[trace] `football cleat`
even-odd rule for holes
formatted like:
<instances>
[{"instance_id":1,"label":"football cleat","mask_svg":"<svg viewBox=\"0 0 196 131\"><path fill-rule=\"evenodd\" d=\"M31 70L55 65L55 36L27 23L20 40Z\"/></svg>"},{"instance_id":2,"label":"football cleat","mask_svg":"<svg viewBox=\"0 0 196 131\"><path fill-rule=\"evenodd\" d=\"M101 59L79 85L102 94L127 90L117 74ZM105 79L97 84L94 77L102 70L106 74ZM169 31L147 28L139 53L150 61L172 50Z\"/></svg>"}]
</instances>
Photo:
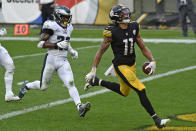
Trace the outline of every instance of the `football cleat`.
<instances>
[{"instance_id":1,"label":"football cleat","mask_svg":"<svg viewBox=\"0 0 196 131\"><path fill-rule=\"evenodd\" d=\"M86 91L93 86L88 83L86 83L84 87L84 91Z\"/></svg>"},{"instance_id":2,"label":"football cleat","mask_svg":"<svg viewBox=\"0 0 196 131\"><path fill-rule=\"evenodd\" d=\"M100 86L102 80L95 76L95 77L85 84L84 90L86 91L93 86Z\"/></svg>"},{"instance_id":3,"label":"football cleat","mask_svg":"<svg viewBox=\"0 0 196 131\"><path fill-rule=\"evenodd\" d=\"M79 115L80 117L84 117L87 111L89 111L91 106L90 102L86 102L85 104L81 104L79 108Z\"/></svg>"},{"instance_id":4,"label":"football cleat","mask_svg":"<svg viewBox=\"0 0 196 131\"><path fill-rule=\"evenodd\" d=\"M27 88L26 84L30 82L28 81L24 81L24 82L21 89L20 90L18 94L18 95L20 99L23 98L26 93L29 89Z\"/></svg>"},{"instance_id":5,"label":"football cleat","mask_svg":"<svg viewBox=\"0 0 196 131\"><path fill-rule=\"evenodd\" d=\"M5 95L5 101L8 102L13 101L17 101L21 99L19 97L14 95L15 94L10 94L12 95Z\"/></svg>"},{"instance_id":6,"label":"football cleat","mask_svg":"<svg viewBox=\"0 0 196 131\"><path fill-rule=\"evenodd\" d=\"M170 123L170 119L165 119L157 118L155 121L155 126L156 124L157 128L160 128L158 129L165 127L166 126L169 121Z\"/></svg>"}]
</instances>

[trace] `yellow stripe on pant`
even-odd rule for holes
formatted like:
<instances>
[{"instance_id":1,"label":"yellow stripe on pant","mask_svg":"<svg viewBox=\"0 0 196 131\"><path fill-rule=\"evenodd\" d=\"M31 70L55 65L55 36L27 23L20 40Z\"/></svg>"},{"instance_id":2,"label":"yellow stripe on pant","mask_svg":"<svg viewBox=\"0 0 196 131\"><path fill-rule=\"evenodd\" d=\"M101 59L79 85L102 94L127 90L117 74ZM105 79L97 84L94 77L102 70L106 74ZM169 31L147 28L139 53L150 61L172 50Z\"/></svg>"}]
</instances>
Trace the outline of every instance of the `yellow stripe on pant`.
<instances>
[{"instance_id":1,"label":"yellow stripe on pant","mask_svg":"<svg viewBox=\"0 0 196 131\"><path fill-rule=\"evenodd\" d=\"M145 89L145 87L143 83L137 78L136 73L136 69L135 71L136 64L132 65L134 66L122 65L118 66L116 70L116 68L113 69L115 69L115 73L120 80L120 90L123 95L126 96L128 95L132 87L133 88L134 88L140 91L144 89Z\"/></svg>"}]
</instances>

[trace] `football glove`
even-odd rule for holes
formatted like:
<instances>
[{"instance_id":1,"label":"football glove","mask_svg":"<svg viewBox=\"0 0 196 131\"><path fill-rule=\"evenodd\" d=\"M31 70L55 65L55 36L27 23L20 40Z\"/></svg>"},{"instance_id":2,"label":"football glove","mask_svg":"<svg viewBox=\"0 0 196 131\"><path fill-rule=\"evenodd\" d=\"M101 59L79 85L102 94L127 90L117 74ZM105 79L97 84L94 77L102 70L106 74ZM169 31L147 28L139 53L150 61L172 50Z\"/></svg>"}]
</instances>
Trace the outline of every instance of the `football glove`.
<instances>
[{"instance_id":1,"label":"football glove","mask_svg":"<svg viewBox=\"0 0 196 131\"><path fill-rule=\"evenodd\" d=\"M57 46L60 48L64 49L68 49L69 45L69 42L67 41L61 41L57 43Z\"/></svg>"},{"instance_id":2,"label":"football glove","mask_svg":"<svg viewBox=\"0 0 196 131\"><path fill-rule=\"evenodd\" d=\"M72 59L77 59L78 57L78 52L75 50L73 48L71 52L70 52Z\"/></svg>"},{"instance_id":3,"label":"football glove","mask_svg":"<svg viewBox=\"0 0 196 131\"><path fill-rule=\"evenodd\" d=\"M3 29L0 29L0 36L3 36L7 34L7 30L5 28L1 28Z\"/></svg>"},{"instance_id":4,"label":"football glove","mask_svg":"<svg viewBox=\"0 0 196 131\"><path fill-rule=\"evenodd\" d=\"M46 41L40 41L37 46L38 48L42 48L45 42Z\"/></svg>"},{"instance_id":5,"label":"football glove","mask_svg":"<svg viewBox=\"0 0 196 131\"><path fill-rule=\"evenodd\" d=\"M155 61L151 61L148 66L145 67L145 69L150 68L151 70L148 75L150 75L154 73L156 68L156 62Z\"/></svg>"},{"instance_id":6,"label":"football glove","mask_svg":"<svg viewBox=\"0 0 196 131\"><path fill-rule=\"evenodd\" d=\"M86 82L90 82L91 79L95 78L96 74L96 67L93 67L91 71L87 74L85 78L86 80Z\"/></svg>"}]
</instances>

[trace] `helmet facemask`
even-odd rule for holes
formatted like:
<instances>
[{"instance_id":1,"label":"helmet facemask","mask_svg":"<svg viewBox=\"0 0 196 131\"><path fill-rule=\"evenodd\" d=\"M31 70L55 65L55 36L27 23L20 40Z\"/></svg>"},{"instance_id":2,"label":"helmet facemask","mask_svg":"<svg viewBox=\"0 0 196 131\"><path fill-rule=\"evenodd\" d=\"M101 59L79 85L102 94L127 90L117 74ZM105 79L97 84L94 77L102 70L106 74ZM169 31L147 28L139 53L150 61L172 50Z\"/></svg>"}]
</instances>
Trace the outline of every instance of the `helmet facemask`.
<instances>
[{"instance_id":1,"label":"helmet facemask","mask_svg":"<svg viewBox=\"0 0 196 131\"><path fill-rule=\"evenodd\" d=\"M127 8L123 8L119 15L121 19L122 20L117 23L129 23L130 21L130 16L131 14L129 9Z\"/></svg>"},{"instance_id":2,"label":"helmet facemask","mask_svg":"<svg viewBox=\"0 0 196 131\"><path fill-rule=\"evenodd\" d=\"M72 16L70 15L60 15L61 20L60 24L62 25L60 26L66 27L69 22L70 24Z\"/></svg>"}]
</instances>

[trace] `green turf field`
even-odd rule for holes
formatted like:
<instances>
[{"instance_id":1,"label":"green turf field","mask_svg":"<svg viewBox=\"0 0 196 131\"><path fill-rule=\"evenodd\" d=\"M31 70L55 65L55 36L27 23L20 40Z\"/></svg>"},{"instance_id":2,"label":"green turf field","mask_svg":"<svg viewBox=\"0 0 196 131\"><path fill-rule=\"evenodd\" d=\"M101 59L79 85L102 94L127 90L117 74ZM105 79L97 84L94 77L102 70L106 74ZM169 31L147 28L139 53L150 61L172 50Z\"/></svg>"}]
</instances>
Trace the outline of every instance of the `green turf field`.
<instances>
[{"instance_id":1,"label":"green turf field","mask_svg":"<svg viewBox=\"0 0 196 131\"><path fill-rule=\"evenodd\" d=\"M114 131L157 130L152 120L140 104L138 97L134 91L130 92L129 96L123 97L112 92L107 92L87 97L81 99L84 104L88 100L92 105L91 109L84 118L80 118L73 102L65 102L56 106L48 107L47 103L55 102L61 100L68 99L69 95L67 90L56 74L52 78L50 86L47 91L30 90L21 101L15 102L5 102L4 99L5 90L3 77L4 75L4 68L0 67L0 120L0 131ZM176 71L176 74L169 74L156 79L150 80L143 83L147 86L147 93L156 112L160 117L167 118L171 118L171 122L165 130L182 130L189 131L196 130L196 68L190 70L179 72L179 69L196 66L196 43L189 44L167 43L145 43L151 50L157 62L157 67L155 75L159 75L171 71ZM40 79L40 74L44 57L44 55L39 53L45 53L46 50L37 48L37 41L24 41L9 40L5 41L1 41L2 45L8 50L14 61L16 67L14 77L13 90L16 95L21 87L17 83L26 80L32 81ZM101 42L75 42L71 42L73 48L78 49L79 57L76 61L68 58L71 64L75 80L75 84L80 94L81 95L103 91L104 87L95 87L86 92L83 89L85 82L85 75L91 70L93 59L100 43ZM184 39L181 35L181 31L179 30L174 31L170 30L145 30L140 32L144 38ZM97 75L103 79L119 82L117 78L111 76L107 77L103 74L110 65L113 57L111 49L109 49L104 55L97 71ZM72 35L72 38L102 38L102 30L97 30L75 29ZM137 76L142 80L148 77L143 73L141 68L143 63L147 61L142 55L137 46L136 45L137 61ZM39 37L38 33L39 29L35 30L31 30L29 37ZM190 30L189 35L186 39L191 39L196 40L196 36ZM13 29L8 28L8 36L13 36ZM19 114L15 116L9 116L7 113ZM38 56L30 56L34 54L38 54ZM20 113L22 112L28 112L21 115ZM21 58L16 56L26 56ZM36 111L27 111L32 109ZM80 48L82 47L90 47L88 48ZM8 115L8 119L4 117Z\"/></svg>"}]
</instances>

